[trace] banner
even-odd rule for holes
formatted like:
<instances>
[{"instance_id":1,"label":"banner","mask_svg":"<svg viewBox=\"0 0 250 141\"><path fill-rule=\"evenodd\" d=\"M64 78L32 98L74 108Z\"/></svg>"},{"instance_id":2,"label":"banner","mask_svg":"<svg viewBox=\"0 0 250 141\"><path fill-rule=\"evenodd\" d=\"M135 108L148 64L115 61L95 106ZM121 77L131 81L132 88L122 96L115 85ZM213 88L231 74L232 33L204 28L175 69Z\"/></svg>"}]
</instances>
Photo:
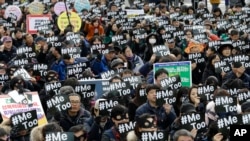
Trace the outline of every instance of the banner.
<instances>
[{"instance_id":1,"label":"banner","mask_svg":"<svg viewBox=\"0 0 250 141\"><path fill-rule=\"evenodd\" d=\"M182 87L191 87L192 85L192 75L191 62L189 61L181 61L179 62L175 62L159 63L155 63L154 66L154 70L153 68L154 73L154 75L156 71L161 68L165 68L168 72L169 73L169 77L179 75L181 79Z\"/></svg>"},{"instance_id":2,"label":"banner","mask_svg":"<svg viewBox=\"0 0 250 141\"><path fill-rule=\"evenodd\" d=\"M42 23L48 21L50 21L51 17L51 15L27 15L26 20L26 24L27 22L26 27L26 32L32 34L36 34L38 31L38 26Z\"/></svg>"},{"instance_id":3,"label":"banner","mask_svg":"<svg viewBox=\"0 0 250 141\"><path fill-rule=\"evenodd\" d=\"M13 115L21 112L25 112L33 110L36 110L37 114L38 122L39 127L41 125L47 124L47 120L43 109L41 104L39 96L37 92L27 92L24 94L31 103L29 104L16 103L14 99L10 96L6 94L2 95L0 95L0 109L3 120L7 120L8 119Z\"/></svg>"}]
</instances>

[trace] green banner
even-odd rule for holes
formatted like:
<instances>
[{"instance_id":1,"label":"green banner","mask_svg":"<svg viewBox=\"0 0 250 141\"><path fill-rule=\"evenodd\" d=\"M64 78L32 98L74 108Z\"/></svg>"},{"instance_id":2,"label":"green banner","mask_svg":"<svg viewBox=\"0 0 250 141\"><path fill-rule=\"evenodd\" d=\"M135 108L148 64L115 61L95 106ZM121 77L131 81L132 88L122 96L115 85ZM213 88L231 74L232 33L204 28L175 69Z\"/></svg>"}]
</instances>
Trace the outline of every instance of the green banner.
<instances>
[{"instance_id":1,"label":"green banner","mask_svg":"<svg viewBox=\"0 0 250 141\"><path fill-rule=\"evenodd\" d=\"M169 73L169 77L173 76L178 75L181 77L181 82L183 87L191 87L192 85L192 77L191 62L189 61L182 61L178 62L174 62L160 63L155 63L154 66L154 75L156 71L161 68L165 68Z\"/></svg>"}]
</instances>

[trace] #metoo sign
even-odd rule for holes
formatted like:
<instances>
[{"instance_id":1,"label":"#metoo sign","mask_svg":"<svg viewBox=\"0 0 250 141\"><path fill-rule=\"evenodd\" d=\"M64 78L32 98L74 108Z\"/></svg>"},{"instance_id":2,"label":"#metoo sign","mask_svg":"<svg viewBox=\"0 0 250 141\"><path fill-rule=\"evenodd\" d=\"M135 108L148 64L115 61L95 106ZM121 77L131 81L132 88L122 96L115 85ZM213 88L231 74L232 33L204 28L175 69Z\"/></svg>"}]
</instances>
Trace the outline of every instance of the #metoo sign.
<instances>
[{"instance_id":1,"label":"#metoo sign","mask_svg":"<svg viewBox=\"0 0 250 141\"><path fill-rule=\"evenodd\" d=\"M205 117L204 114L196 113L187 113L189 114L185 114L181 116L181 122L182 128L186 129L190 131L193 129L202 130L206 129Z\"/></svg>"},{"instance_id":2,"label":"#metoo sign","mask_svg":"<svg viewBox=\"0 0 250 141\"><path fill-rule=\"evenodd\" d=\"M146 132L142 132L141 137L140 136L141 141L166 141L166 140L168 136L166 132L167 131L150 131Z\"/></svg>"},{"instance_id":3,"label":"#metoo sign","mask_svg":"<svg viewBox=\"0 0 250 141\"><path fill-rule=\"evenodd\" d=\"M72 132L48 132L47 134L46 132L45 139L47 141L74 141L74 133Z\"/></svg>"},{"instance_id":4,"label":"#metoo sign","mask_svg":"<svg viewBox=\"0 0 250 141\"><path fill-rule=\"evenodd\" d=\"M37 114L36 110L31 110L33 111L29 111L25 112L12 115L10 119L13 126L17 128L19 130L17 131L31 129L36 126L38 125L38 121Z\"/></svg>"},{"instance_id":5,"label":"#metoo sign","mask_svg":"<svg viewBox=\"0 0 250 141\"><path fill-rule=\"evenodd\" d=\"M216 96L214 100L215 104L215 111L218 113L224 113L233 112L237 112L237 99L233 97L227 96Z\"/></svg>"}]
</instances>

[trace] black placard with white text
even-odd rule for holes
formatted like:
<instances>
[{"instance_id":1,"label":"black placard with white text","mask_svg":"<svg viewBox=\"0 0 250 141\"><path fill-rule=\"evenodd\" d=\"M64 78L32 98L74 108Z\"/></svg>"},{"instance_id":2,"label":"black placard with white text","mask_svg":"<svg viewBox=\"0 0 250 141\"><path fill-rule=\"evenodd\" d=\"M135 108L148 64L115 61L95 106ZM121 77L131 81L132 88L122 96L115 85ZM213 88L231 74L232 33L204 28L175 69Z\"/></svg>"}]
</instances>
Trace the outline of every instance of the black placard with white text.
<instances>
[{"instance_id":1,"label":"black placard with white text","mask_svg":"<svg viewBox=\"0 0 250 141\"><path fill-rule=\"evenodd\" d=\"M13 127L19 131L22 130L32 129L34 127L38 125L37 112L36 110L31 110L33 111L29 111L25 112L12 115L10 119L13 126Z\"/></svg>"}]
</instances>

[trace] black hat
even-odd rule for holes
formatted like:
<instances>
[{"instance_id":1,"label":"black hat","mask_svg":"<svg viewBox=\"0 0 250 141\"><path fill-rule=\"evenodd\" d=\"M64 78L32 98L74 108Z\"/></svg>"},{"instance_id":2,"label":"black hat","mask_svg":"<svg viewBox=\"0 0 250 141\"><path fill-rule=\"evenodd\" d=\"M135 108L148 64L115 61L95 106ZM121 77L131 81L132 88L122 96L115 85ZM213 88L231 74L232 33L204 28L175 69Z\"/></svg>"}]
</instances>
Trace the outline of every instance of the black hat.
<instances>
[{"instance_id":1,"label":"black hat","mask_svg":"<svg viewBox=\"0 0 250 141\"><path fill-rule=\"evenodd\" d=\"M220 47L218 49L218 53L222 54L223 49L227 47L230 47L232 51L233 48L232 41L222 41Z\"/></svg>"},{"instance_id":2,"label":"black hat","mask_svg":"<svg viewBox=\"0 0 250 141\"><path fill-rule=\"evenodd\" d=\"M242 112L247 112L249 110L250 112L250 100L247 100L247 101L241 104L241 108Z\"/></svg>"},{"instance_id":3,"label":"black hat","mask_svg":"<svg viewBox=\"0 0 250 141\"><path fill-rule=\"evenodd\" d=\"M183 103L180 108L180 112L183 113L187 113L196 112L195 106L193 104L189 103Z\"/></svg>"},{"instance_id":4,"label":"black hat","mask_svg":"<svg viewBox=\"0 0 250 141\"><path fill-rule=\"evenodd\" d=\"M46 41L46 38L42 37L43 36L38 36L35 40L36 43L40 41Z\"/></svg>"}]
</instances>

